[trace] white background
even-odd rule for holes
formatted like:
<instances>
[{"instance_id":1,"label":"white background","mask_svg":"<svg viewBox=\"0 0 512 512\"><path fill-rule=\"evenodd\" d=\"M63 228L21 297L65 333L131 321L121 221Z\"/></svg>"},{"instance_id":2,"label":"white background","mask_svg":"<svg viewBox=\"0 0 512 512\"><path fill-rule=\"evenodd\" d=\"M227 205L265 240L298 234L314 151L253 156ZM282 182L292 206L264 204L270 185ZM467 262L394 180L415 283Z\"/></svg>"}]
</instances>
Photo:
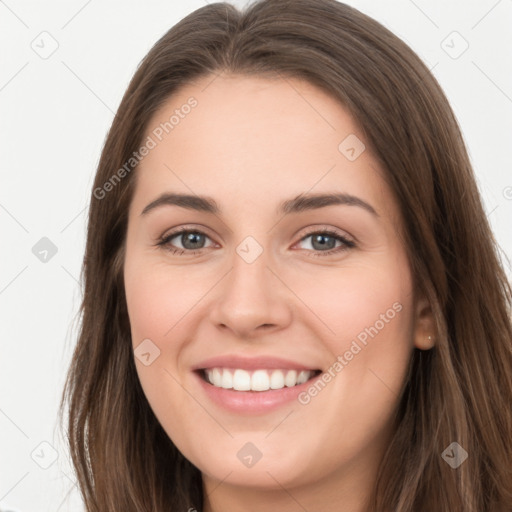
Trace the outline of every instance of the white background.
<instances>
[{"instance_id":1,"label":"white background","mask_svg":"<svg viewBox=\"0 0 512 512\"><path fill-rule=\"evenodd\" d=\"M0 0L0 45L3 51L0 69L1 143L0 221L2 237L0 276L0 304L2 319L0 326L0 505L21 512L58 512L82 510L81 501L56 416L66 370L76 338L76 327L71 324L80 302L79 274L84 247L88 197L104 139L122 96L135 69L152 45L175 23L194 10L205 5L206 1L106 1L90 0L46 1ZM375 18L410 45L434 73L448 97L462 129L493 230L505 254L512 255L512 174L511 169L512 119L512 0L413 0L380 1L352 0L346 2ZM42 237L48 237L59 251L44 264L32 253L32 248ZM447 54L443 45L449 44L460 50L461 40L451 37L441 44L455 30L469 43L469 48L456 60ZM38 36L43 30L49 33L59 47L47 60L40 57L30 45L51 48L50 35ZM59 458L45 470L40 465L51 464L53 449ZM243 7L245 2L231 2Z\"/></svg>"}]
</instances>

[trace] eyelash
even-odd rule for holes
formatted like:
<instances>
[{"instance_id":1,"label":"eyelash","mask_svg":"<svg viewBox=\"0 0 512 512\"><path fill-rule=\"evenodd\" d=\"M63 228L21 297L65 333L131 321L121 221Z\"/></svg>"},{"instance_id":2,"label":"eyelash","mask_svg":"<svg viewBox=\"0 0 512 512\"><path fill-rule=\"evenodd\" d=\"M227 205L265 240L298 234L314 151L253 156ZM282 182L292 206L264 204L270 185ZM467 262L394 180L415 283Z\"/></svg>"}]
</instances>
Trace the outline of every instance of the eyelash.
<instances>
[{"instance_id":1,"label":"eyelash","mask_svg":"<svg viewBox=\"0 0 512 512\"><path fill-rule=\"evenodd\" d=\"M310 253L309 256L314 257L324 257L343 252L356 247L355 243L336 232L329 229L314 229L305 234L300 240L299 242L301 242L312 235L320 234L329 236L342 242L343 246L325 251L306 250ZM185 227L178 229L166 236L161 238L156 245L164 248L170 245L170 240L181 234L187 233L191 233L204 235L209 238L205 233L197 229L192 229ZM178 248L169 248L168 249L172 254L184 255L182 254L194 255L199 253L204 249L194 250L190 250Z\"/></svg>"}]
</instances>

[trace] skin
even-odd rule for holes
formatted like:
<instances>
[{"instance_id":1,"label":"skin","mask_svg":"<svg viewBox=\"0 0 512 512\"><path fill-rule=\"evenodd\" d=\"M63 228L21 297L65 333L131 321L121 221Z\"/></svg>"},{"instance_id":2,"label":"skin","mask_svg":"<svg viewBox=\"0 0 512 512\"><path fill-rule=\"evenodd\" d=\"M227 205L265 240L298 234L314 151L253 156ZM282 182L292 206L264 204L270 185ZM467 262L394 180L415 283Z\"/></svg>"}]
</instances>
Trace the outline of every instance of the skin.
<instances>
[{"instance_id":1,"label":"skin","mask_svg":"<svg viewBox=\"0 0 512 512\"><path fill-rule=\"evenodd\" d=\"M351 133L365 143L365 135L342 104L311 84L297 79L276 79L223 75L206 77L181 89L152 117L147 135L193 95L199 103L142 161L137 171L137 184L129 212L124 274L133 348L149 338L161 353L148 367L135 358L140 383L158 420L181 452L202 471L206 512L279 510L285 512L309 510L362 512L376 476L377 467L391 435L391 422L413 348L430 349L434 343L433 320L428 302L414 293L409 265L398 231L402 222L395 200L369 147L353 162L337 149L341 141ZM236 414L211 403L195 379L190 368L207 357L228 354L280 356L325 370L350 348L352 341L397 302L403 307L306 406L294 401L271 412L259 415ZM279 202L307 193L347 192L373 205L378 217L358 206L334 205L284 216L275 214ZM141 215L142 210L164 191L211 196L222 210L219 215L166 205ZM159 239L181 225L206 233L198 254L171 254L170 247L156 246ZM356 247L325 256L321 252L343 246L340 240L322 250L308 234L310 228L329 228L356 242ZM236 247L249 235L264 249L251 265L237 254ZM236 453L249 441L261 451L263 457L250 469L241 463ZM182 235L172 239L175 248L190 247Z\"/></svg>"}]
</instances>

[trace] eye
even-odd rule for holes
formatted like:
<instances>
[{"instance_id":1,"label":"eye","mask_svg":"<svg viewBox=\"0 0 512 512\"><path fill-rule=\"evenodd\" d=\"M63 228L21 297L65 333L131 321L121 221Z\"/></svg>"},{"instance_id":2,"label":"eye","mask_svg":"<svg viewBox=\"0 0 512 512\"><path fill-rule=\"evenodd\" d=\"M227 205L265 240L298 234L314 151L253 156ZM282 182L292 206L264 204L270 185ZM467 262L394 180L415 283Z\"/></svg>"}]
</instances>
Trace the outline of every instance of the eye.
<instances>
[{"instance_id":1,"label":"eye","mask_svg":"<svg viewBox=\"0 0 512 512\"><path fill-rule=\"evenodd\" d=\"M157 244L157 246L166 248L173 254L183 255L184 254L192 255L199 254L204 247L205 239L210 239L205 233L199 230L183 227L161 238ZM310 256L316 257L321 256L328 256L336 253L340 253L349 249L356 247L355 242L331 229L317 229L311 231L302 238L299 243L311 238L312 251L308 250ZM183 247L175 247L171 240L178 239ZM337 241L340 245L336 248L335 246Z\"/></svg>"},{"instance_id":2,"label":"eye","mask_svg":"<svg viewBox=\"0 0 512 512\"><path fill-rule=\"evenodd\" d=\"M173 254L182 254L187 253L192 255L200 253L205 238L209 238L206 234L201 231L194 229L188 229L184 227L173 232L166 236L161 238L157 245L157 246L166 247ZM171 241L176 238L182 243L183 247L174 247Z\"/></svg>"},{"instance_id":3,"label":"eye","mask_svg":"<svg viewBox=\"0 0 512 512\"><path fill-rule=\"evenodd\" d=\"M313 257L323 257L337 254L352 248L356 247L356 243L343 235L333 230L327 229L316 229L311 231L305 236L301 240L299 243L311 238L312 240L310 244L314 250L309 255ZM335 248L335 246L337 241L342 245Z\"/></svg>"}]
</instances>

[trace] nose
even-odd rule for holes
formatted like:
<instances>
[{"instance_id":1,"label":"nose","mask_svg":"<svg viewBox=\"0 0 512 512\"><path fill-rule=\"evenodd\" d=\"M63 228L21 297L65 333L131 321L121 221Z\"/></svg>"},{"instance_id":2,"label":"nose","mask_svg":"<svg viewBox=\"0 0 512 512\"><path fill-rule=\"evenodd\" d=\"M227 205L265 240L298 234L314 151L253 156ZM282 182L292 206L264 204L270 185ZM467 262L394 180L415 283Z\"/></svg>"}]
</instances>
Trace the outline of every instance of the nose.
<instances>
[{"instance_id":1,"label":"nose","mask_svg":"<svg viewBox=\"0 0 512 512\"><path fill-rule=\"evenodd\" d=\"M216 294L210 317L212 322L219 328L225 330L230 330L233 336L239 339L251 339L286 327L292 319L291 302L292 294L275 270L270 268L266 250L257 259L250 264L235 252L232 260L233 265L216 288Z\"/></svg>"}]
</instances>

